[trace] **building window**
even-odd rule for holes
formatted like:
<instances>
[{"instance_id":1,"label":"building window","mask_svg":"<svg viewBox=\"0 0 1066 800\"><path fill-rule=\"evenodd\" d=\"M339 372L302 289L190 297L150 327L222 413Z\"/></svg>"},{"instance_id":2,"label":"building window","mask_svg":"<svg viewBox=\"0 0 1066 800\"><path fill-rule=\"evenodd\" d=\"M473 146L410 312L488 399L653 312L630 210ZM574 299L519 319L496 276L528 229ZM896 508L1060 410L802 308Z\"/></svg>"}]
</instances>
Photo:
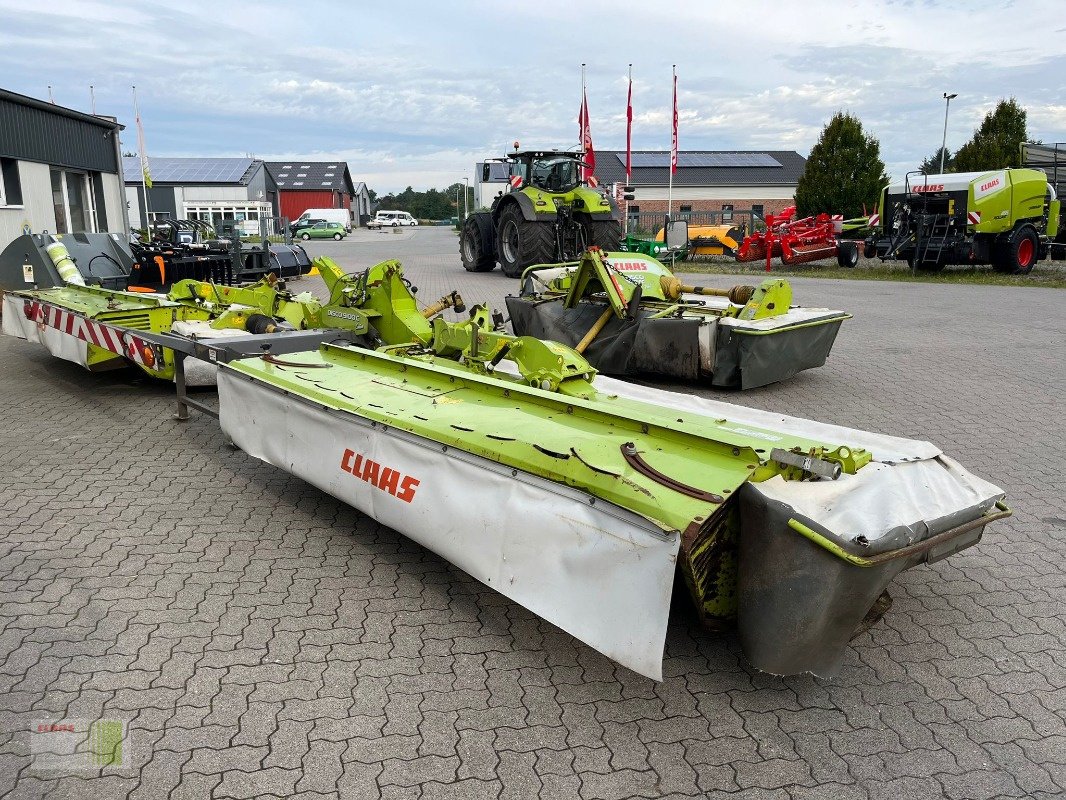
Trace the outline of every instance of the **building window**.
<instances>
[{"instance_id":1,"label":"building window","mask_svg":"<svg viewBox=\"0 0 1066 800\"><path fill-rule=\"evenodd\" d=\"M722 222L733 222L733 214L734 208L733 204L723 204L722 209Z\"/></svg>"},{"instance_id":2,"label":"building window","mask_svg":"<svg viewBox=\"0 0 1066 800\"><path fill-rule=\"evenodd\" d=\"M56 219L56 233L63 234L75 232L96 232L96 218L90 176L85 173L56 169L52 169L50 173L53 205Z\"/></svg>"},{"instance_id":3,"label":"building window","mask_svg":"<svg viewBox=\"0 0 1066 800\"><path fill-rule=\"evenodd\" d=\"M17 162L10 158L0 158L0 206L22 206L22 199L20 179Z\"/></svg>"},{"instance_id":4,"label":"building window","mask_svg":"<svg viewBox=\"0 0 1066 800\"><path fill-rule=\"evenodd\" d=\"M691 213L692 209L691 205L680 205L680 213Z\"/></svg>"},{"instance_id":5,"label":"building window","mask_svg":"<svg viewBox=\"0 0 1066 800\"><path fill-rule=\"evenodd\" d=\"M752 209L753 223L755 219L764 219L764 204L753 204Z\"/></svg>"}]
</instances>

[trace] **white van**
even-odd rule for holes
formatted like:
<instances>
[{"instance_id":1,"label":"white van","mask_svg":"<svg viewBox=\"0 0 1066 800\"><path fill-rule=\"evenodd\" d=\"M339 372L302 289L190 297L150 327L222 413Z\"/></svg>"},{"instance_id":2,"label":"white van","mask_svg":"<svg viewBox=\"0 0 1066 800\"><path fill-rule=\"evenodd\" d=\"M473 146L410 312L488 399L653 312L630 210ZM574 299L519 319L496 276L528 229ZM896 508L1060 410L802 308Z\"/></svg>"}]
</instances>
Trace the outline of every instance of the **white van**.
<instances>
[{"instance_id":1,"label":"white van","mask_svg":"<svg viewBox=\"0 0 1066 800\"><path fill-rule=\"evenodd\" d=\"M352 221L350 211L344 208L312 208L304 211L300 217L292 222L290 227L294 229L298 227L305 226L311 220L321 220L343 224L349 233L352 228Z\"/></svg>"},{"instance_id":2,"label":"white van","mask_svg":"<svg viewBox=\"0 0 1066 800\"><path fill-rule=\"evenodd\" d=\"M373 228L407 226L418 226L418 221L412 217L410 213L403 211L378 211L373 220L367 226Z\"/></svg>"}]
</instances>

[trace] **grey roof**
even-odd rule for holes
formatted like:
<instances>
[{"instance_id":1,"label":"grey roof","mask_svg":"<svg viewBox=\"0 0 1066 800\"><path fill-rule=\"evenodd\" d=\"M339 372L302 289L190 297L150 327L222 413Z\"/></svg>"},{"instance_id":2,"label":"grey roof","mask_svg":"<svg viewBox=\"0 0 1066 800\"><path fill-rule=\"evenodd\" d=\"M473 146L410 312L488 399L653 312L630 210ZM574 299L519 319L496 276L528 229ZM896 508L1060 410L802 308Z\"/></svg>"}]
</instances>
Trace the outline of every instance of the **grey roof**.
<instances>
[{"instance_id":1,"label":"grey roof","mask_svg":"<svg viewBox=\"0 0 1066 800\"><path fill-rule=\"evenodd\" d=\"M63 116L83 122L111 129L124 130L124 126L119 124L115 118L104 115L96 115L86 113L0 88L0 99L20 105Z\"/></svg>"},{"instance_id":2,"label":"grey roof","mask_svg":"<svg viewBox=\"0 0 1066 800\"><path fill-rule=\"evenodd\" d=\"M266 162L266 167L280 190L297 191L315 191L332 190L355 194L352 178L346 162L342 160L328 161L295 160Z\"/></svg>"},{"instance_id":3,"label":"grey roof","mask_svg":"<svg viewBox=\"0 0 1066 800\"><path fill-rule=\"evenodd\" d=\"M807 160L795 151L775 151L679 151L678 156L678 167L674 177L674 186L796 185ZM633 185L666 185L669 181L669 151L633 151L633 169L631 181ZM596 151L596 175L601 184L625 181L625 151Z\"/></svg>"},{"instance_id":4,"label":"grey roof","mask_svg":"<svg viewBox=\"0 0 1066 800\"><path fill-rule=\"evenodd\" d=\"M149 169L153 184L216 184L247 185L258 170L262 162L251 158L179 158L149 157ZM139 183L142 179L140 159L136 156L123 158L124 181L128 183Z\"/></svg>"},{"instance_id":5,"label":"grey roof","mask_svg":"<svg viewBox=\"0 0 1066 800\"><path fill-rule=\"evenodd\" d=\"M365 182L356 182L354 188L353 195L358 195L363 193L367 188Z\"/></svg>"}]
</instances>

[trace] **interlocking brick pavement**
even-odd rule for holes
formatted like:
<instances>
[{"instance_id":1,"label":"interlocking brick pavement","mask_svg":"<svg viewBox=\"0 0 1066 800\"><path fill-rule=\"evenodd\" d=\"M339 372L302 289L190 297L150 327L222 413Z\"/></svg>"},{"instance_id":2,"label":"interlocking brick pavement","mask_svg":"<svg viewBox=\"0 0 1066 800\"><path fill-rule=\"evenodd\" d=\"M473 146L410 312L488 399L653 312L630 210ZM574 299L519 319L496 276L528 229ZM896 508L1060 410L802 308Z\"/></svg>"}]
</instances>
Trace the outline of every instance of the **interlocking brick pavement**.
<instances>
[{"instance_id":1,"label":"interlocking brick pavement","mask_svg":"<svg viewBox=\"0 0 1066 800\"><path fill-rule=\"evenodd\" d=\"M854 641L838 679L763 676L745 664L734 636L702 632L679 598L669 630L663 683L656 684L623 669L410 542L305 484L225 446L214 420L199 415L183 426L171 420L172 392L132 373L93 375L20 341L0 339L0 794L6 797L111 798L299 797L556 798L923 798L1061 797L1066 791L1066 494L1063 490L1066 331L1061 290L829 281L794 279L797 302L852 310L827 366L779 385L727 397L754 406L934 441L969 468L1005 487L1017 514L992 529L980 544L945 562L905 572L893 585L895 604L883 621ZM461 269L451 231L422 229L312 245L351 269L399 256L427 302L453 288L498 306L513 284L498 273L472 276ZM27 734L31 720L115 717L129 723L128 767L78 775L33 772Z\"/></svg>"}]
</instances>

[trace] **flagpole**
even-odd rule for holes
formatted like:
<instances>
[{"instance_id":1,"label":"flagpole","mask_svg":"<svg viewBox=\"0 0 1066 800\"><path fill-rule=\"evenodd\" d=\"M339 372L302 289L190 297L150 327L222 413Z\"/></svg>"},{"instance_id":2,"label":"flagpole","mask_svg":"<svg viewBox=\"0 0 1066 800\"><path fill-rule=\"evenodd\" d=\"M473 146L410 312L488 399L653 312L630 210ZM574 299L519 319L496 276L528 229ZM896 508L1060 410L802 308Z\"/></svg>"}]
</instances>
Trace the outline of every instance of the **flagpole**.
<instances>
[{"instance_id":1,"label":"flagpole","mask_svg":"<svg viewBox=\"0 0 1066 800\"><path fill-rule=\"evenodd\" d=\"M671 162L670 165L668 191L668 195L667 226L669 226L670 219L672 212L672 195L674 168L673 158L675 157L676 141L676 137L677 133L676 128L677 101L676 94L676 63L672 71L673 78L672 85L672 98L673 96L671 121L672 129Z\"/></svg>"},{"instance_id":2,"label":"flagpole","mask_svg":"<svg viewBox=\"0 0 1066 800\"><path fill-rule=\"evenodd\" d=\"M626 160L626 171L625 186L629 187L631 183L631 144L632 122L632 66L631 62L628 66L627 118L627 126L626 145L627 149ZM624 218L623 235L628 236L629 206L629 199L624 199ZM628 188L623 188L623 198L628 194Z\"/></svg>"},{"instance_id":3,"label":"flagpole","mask_svg":"<svg viewBox=\"0 0 1066 800\"><path fill-rule=\"evenodd\" d=\"M589 121L585 118L586 100L586 63L581 63L581 111L579 115L579 145L582 155L582 162L584 159L584 133ZM583 181L585 178L585 167L579 167L579 176Z\"/></svg>"},{"instance_id":4,"label":"flagpole","mask_svg":"<svg viewBox=\"0 0 1066 800\"><path fill-rule=\"evenodd\" d=\"M139 160L141 161L142 187L144 202L144 211L143 226L150 241L151 239L151 234L149 222L148 211L147 179L144 164L147 163L147 155L145 151L143 132L143 127L141 123L138 104L136 86L132 87L135 110L135 114L138 126L139 138Z\"/></svg>"}]
</instances>

